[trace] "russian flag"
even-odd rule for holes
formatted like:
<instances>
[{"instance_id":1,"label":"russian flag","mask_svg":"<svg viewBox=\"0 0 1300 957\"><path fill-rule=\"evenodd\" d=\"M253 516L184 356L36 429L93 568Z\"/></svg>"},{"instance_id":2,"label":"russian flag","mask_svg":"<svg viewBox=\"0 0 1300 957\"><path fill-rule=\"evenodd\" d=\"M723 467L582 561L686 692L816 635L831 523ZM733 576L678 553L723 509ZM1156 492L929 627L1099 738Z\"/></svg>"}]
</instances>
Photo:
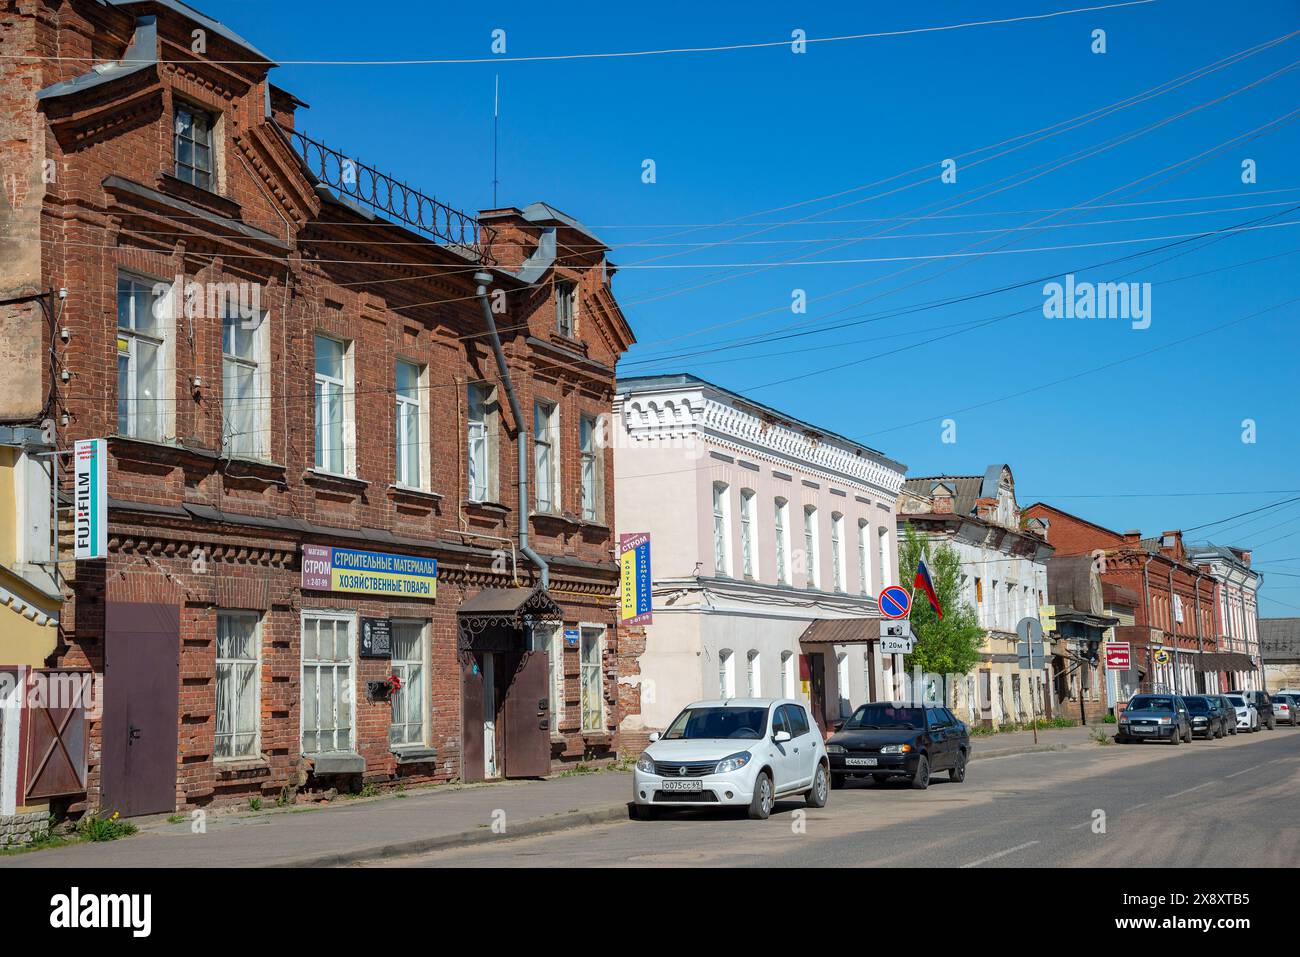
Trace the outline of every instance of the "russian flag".
<instances>
[{"instance_id":1,"label":"russian flag","mask_svg":"<svg viewBox=\"0 0 1300 957\"><path fill-rule=\"evenodd\" d=\"M938 617L942 620L943 614L942 609L929 572L929 571L922 557L918 562L914 583L914 588L923 590Z\"/></svg>"}]
</instances>

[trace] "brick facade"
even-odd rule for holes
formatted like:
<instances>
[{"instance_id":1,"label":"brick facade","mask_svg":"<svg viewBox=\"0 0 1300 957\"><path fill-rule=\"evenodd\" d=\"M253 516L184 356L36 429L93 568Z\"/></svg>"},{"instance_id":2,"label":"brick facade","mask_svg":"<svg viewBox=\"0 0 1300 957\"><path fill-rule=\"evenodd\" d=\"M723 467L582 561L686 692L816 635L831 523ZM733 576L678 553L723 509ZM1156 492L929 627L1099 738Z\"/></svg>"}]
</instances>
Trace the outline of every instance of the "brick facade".
<instances>
[{"instance_id":1,"label":"brick facade","mask_svg":"<svg viewBox=\"0 0 1300 957\"><path fill-rule=\"evenodd\" d=\"M372 216L316 187L289 138L299 103L267 80L268 67L237 40L208 30L206 54L190 49L196 22L171 4L146 4L126 10L79 0L58 7L20 0L0 13L4 53L60 53L4 81L0 109L8 127L27 116L56 172L40 203L39 289L68 290L57 322L70 336L54 350L68 381L47 370L61 449L82 438L109 437L109 557L62 567L70 590L56 663L104 668L106 607L117 602L154 602L180 608L176 808L271 796L304 779L300 743L301 613L315 608L428 622L427 744L437 757L401 765L388 743L390 705L366 700L366 681L389 677L387 661L354 658L355 740L367 781L446 780L462 776L461 657L457 647L456 607L483 588L538 584L537 571L518 550L516 443L532 435L535 397L559 406L559 508L531 518L532 545L552 562L550 595L562 607L564 624L605 626L602 727L581 730L579 648L563 649L564 708L551 751L556 763L613 755L621 703L616 666L625 655L614 619L612 450L597 448L597 515L583 519L579 420L608 413L616 361L633 339L609 287L613 272L598 241L569 218L507 207L481 215L482 254ZM151 282L257 287L264 316L257 453L231 453L224 425L222 320L204 310L177 311L165 338L159 400L163 424L157 442L123 435L119 423L117 281L123 275ZM240 762L214 760L216 618L221 609L253 610L260 617L259 754ZM439 564L436 601L303 591L300 550L308 543L436 558ZM314 337L319 333L346 342L350 373L344 401L354 433L345 476L315 468ZM422 366L422 486L407 489L396 482L394 368L399 358ZM215 188L207 190L176 177L173 129L178 104L212 114ZM140 33L145 15L156 16L158 64L78 90L37 100L37 90L80 76L89 61L116 61ZM475 382L494 390L487 447L495 476L487 502L468 500L467 388ZM512 419L477 299L475 273L486 266L505 299L496 320L525 422ZM570 336L556 329L556 281L577 286L577 324ZM101 725L92 726L89 806L96 806L101 775ZM2 157L26 168L29 144ZM514 274L525 262L538 268L525 279Z\"/></svg>"}]
</instances>

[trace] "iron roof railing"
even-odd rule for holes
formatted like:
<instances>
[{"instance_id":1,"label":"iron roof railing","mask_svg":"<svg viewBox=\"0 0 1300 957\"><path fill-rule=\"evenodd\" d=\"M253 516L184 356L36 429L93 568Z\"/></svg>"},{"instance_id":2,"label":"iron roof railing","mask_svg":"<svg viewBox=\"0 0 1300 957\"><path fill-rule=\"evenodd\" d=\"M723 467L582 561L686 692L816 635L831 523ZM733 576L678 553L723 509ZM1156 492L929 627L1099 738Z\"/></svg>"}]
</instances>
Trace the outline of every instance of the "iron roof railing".
<instances>
[{"instance_id":1,"label":"iron roof railing","mask_svg":"<svg viewBox=\"0 0 1300 957\"><path fill-rule=\"evenodd\" d=\"M495 234L491 227L482 224L472 215L449 206L428 195L312 138L297 130L281 128L307 169L323 185L431 238L438 244L459 247L481 262L490 263L489 251Z\"/></svg>"}]
</instances>

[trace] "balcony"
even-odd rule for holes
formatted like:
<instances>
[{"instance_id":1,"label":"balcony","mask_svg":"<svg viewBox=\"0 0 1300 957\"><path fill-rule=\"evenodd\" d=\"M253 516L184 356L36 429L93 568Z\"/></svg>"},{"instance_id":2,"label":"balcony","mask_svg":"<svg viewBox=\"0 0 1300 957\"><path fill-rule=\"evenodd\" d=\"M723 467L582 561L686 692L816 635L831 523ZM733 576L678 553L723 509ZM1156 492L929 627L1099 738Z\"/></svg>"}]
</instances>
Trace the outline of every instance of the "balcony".
<instances>
[{"instance_id":1,"label":"balcony","mask_svg":"<svg viewBox=\"0 0 1300 957\"><path fill-rule=\"evenodd\" d=\"M489 264L494 232L490 227L480 224L475 216L453 208L428 195L310 137L297 130L279 127L309 173L318 182L341 196L366 206L385 218L413 229L437 244L454 248L480 263Z\"/></svg>"}]
</instances>

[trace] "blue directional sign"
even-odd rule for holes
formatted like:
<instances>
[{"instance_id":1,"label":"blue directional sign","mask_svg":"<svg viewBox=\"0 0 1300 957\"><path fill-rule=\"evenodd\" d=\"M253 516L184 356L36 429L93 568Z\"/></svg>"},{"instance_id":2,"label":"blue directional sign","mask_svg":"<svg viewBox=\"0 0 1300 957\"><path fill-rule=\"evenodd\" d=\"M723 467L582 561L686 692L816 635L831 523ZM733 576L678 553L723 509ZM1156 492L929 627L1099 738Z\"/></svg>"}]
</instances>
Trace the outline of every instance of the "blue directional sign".
<instances>
[{"instance_id":1,"label":"blue directional sign","mask_svg":"<svg viewBox=\"0 0 1300 957\"><path fill-rule=\"evenodd\" d=\"M894 619L903 618L909 613L911 604L911 596L902 586L892 585L883 589L879 596L878 601L881 612L887 618Z\"/></svg>"}]
</instances>

